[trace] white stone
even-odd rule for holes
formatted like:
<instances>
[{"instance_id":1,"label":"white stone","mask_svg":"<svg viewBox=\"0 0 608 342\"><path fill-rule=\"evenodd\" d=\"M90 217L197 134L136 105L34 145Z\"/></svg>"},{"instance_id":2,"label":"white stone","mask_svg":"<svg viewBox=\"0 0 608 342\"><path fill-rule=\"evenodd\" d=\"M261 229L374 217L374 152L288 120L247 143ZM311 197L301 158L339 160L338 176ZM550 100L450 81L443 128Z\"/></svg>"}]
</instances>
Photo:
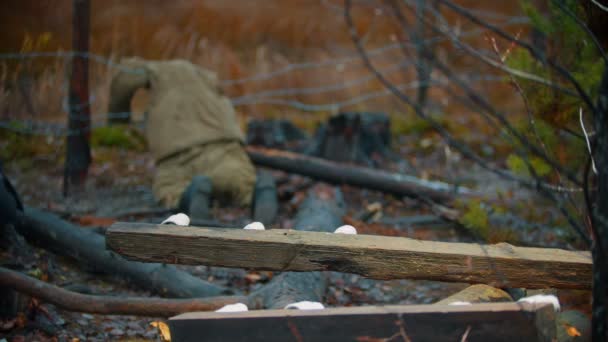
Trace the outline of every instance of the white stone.
<instances>
[{"instance_id":1,"label":"white stone","mask_svg":"<svg viewBox=\"0 0 608 342\"><path fill-rule=\"evenodd\" d=\"M286 305L284 309L289 309L308 310L318 310L323 309L325 308L323 304L319 302L305 301L301 301L299 302L291 303L287 305Z\"/></svg>"},{"instance_id":2,"label":"white stone","mask_svg":"<svg viewBox=\"0 0 608 342\"><path fill-rule=\"evenodd\" d=\"M464 301L454 301L456 302L452 302L447 305L472 305L472 303Z\"/></svg>"},{"instance_id":3,"label":"white stone","mask_svg":"<svg viewBox=\"0 0 608 342\"><path fill-rule=\"evenodd\" d=\"M245 304L241 303L237 303L233 304L230 304L223 307L215 311L216 312L243 312L248 311L248 307Z\"/></svg>"},{"instance_id":4,"label":"white stone","mask_svg":"<svg viewBox=\"0 0 608 342\"><path fill-rule=\"evenodd\" d=\"M264 225L260 222L253 222L251 223L246 225L243 229L248 230L265 230L265 229Z\"/></svg>"},{"instance_id":5,"label":"white stone","mask_svg":"<svg viewBox=\"0 0 608 342\"><path fill-rule=\"evenodd\" d=\"M357 231L356 228L350 225L343 225L335 230L334 233L339 234L344 234L357 235Z\"/></svg>"},{"instance_id":6,"label":"white stone","mask_svg":"<svg viewBox=\"0 0 608 342\"><path fill-rule=\"evenodd\" d=\"M173 224L181 226L189 226L190 222L190 221L189 217L185 214L181 213L177 213L179 214L172 215L161 223L162 224Z\"/></svg>"},{"instance_id":7,"label":"white stone","mask_svg":"<svg viewBox=\"0 0 608 342\"><path fill-rule=\"evenodd\" d=\"M552 304L556 312L560 312L561 308L558 298L554 295L535 295L533 296L525 297L518 300L518 302L525 302L535 304L540 304L547 303Z\"/></svg>"}]
</instances>

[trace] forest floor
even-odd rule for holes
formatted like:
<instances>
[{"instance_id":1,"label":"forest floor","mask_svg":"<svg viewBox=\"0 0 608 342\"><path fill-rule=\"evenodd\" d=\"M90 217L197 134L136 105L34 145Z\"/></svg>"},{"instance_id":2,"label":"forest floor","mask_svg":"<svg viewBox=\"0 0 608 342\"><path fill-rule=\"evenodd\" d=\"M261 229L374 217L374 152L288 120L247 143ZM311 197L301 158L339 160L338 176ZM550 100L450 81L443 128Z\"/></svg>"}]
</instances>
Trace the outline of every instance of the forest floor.
<instances>
[{"instance_id":1,"label":"forest floor","mask_svg":"<svg viewBox=\"0 0 608 342\"><path fill-rule=\"evenodd\" d=\"M156 203L151 190L151 182L155 167L151 156L146 152L101 147L94 150L94 160L85 190L65 198L61 195L62 167L57 158L34 159L24 164L17 162L7 164L5 168L26 205L53 212L86 229L108 226L117 220L157 223L169 215ZM386 162L381 165L383 169L399 172L405 170L419 177L463 183L493 199L498 194L509 194L510 201L518 208L527 207L525 215L529 217L547 217L556 214L552 208L542 206L534 194L502 180L462 159L449 154L439 139L432 134L424 136L397 136L392 148L402 156L402 162ZM47 314L41 319L47 323L32 327L17 319L0 324L0 339L4 336L10 341L36 340L85 341L123 340L128 341L160 340L159 330L150 324L164 319L127 316L109 316L70 312L44 304ZM421 203L412 199L401 199L377 192L341 185L347 207L345 221L354 224L360 234L376 234L430 240L474 242L479 241L460 225L451 223L429 226L415 226L383 223L381 218L398 218L431 214ZM466 284L411 280L375 281L355 275L333 273L324 303L329 307L386 304L426 304L435 302L466 287ZM150 296L155 295L142 290L119 278L92 273L83 265L35 247L35 254L31 264L25 265L29 274L62 287L86 289L90 293L108 295ZM229 287L246 294L268 282L274 275L270 272L250 272L246 270L196 266L179 266L197 276L216 284ZM286 188L298 188L297 192L281 201L279 215L272 228L292 228L295 212L312 184L307 178L272 170L275 179L280 179L279 194ZM250 222L249 210L213 206L213 218L222 223L240 227ZM536 234L526 235L529 239L521 244L575 248L557 233L549 230L536 230ZM574 291L559 291L562 307L589 310L588 293ZM381 212L367 222L360 222L355 219L373 203L380 204Z\"/></svg>"}]
</instances>

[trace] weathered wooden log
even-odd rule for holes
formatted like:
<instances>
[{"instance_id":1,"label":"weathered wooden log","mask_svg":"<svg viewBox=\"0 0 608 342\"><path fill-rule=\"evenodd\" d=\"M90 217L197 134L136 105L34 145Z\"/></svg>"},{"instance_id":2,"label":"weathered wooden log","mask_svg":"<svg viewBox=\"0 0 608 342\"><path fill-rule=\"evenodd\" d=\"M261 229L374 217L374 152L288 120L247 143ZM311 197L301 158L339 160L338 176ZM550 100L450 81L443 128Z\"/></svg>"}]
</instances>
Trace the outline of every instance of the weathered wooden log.
<instances>
[{"instance_id":1,"label":"weathered wooden log","mask_svg":"<svg viewBox=\"0 0 608 342\"><path fill-rule=\"evenodd\" d=\"M332 308L321 310L264 310L229 313L203 312L183 314L169 319L169 325L173 342L210 341L262 341L266 342L281 341L411 341L431 341L436 342L451 341L536 341L549 342L555 340L555 312L551 304L507 303L491 303L466 306L426 305Z\"/></svg>"},{"instance_id":2,"label":"weathered wooden log","mask_svg":"<svg viewBox=\"0 0 608 342\"><path fill-rule=\"evenodd\" d=\"M557 313L555 317L556 341L560 342L589 341L591 328L590 319L584 313L574 310L568 310ZM485 303L510 302L520 298L513 298L506 292L500 289L481 284L477 284L468 287L432 305L447 305L457 302L467 302L472 304ZM547 290L534 290L526 296L531 296L535 294L547 294ZM552 294L557 296L556 292ZM541 293L533 293L541 291Z\"/></svg>"},{"instance_id":3,"label":"weathered wooden log","mask_svg":"<svg viewBox=\"0 0 608 342\"><path fill-rule=\"evenodd\" d=\"M187 312L216 310L226 305L241 302L246 302L247 298L243 296L222 296L206 298L174 299L93 295L86 295L66 290L52 284L46 283L18 272L0 267L0 288L9 288L39 299L44 302L50 303L69 311L114 315L131 315L155 317L168 317Z\"/></svg>"},{"instance_id":4,"label":"weathered wooden log","mask_svg":"<svg viewBox=\"0 0 608 342\"><path fill-rule=\"evenodd\" d=\"M286 272L274 277L268 284L249 295L249 304L266 308L282 308L290 303L307 300L321 302L325 294L327 285L327 276L321 272L306 272L302 273ZM344 205L341 192L324 186L317 186L310 191L308 197L302 204L295 219L294 228L300 231L318 230L328 232L333 230L342 224L341 218L344 213ZM251 251L246 257L254 257L255 252Z\"/></svg>"},{"instance_id":5,"label":"weathered wooden log","mask_svg":"<svg viewBox=\"0 0 608 342\"><path fill-rule=\"evenodd\" d=\"M415 240L409 238L366 235L348 235L292 230L275 229L263 231L246 231L230 229L212 229L189 227L174 227L129 223L118 223L107 230L108 246L125 257L142 261L208 265L282 271L318 271L325 270L359 274L369 278L382 279L419 279L471 283L483 283L498 287L555 288L589 289L591 285L592 264L589 252L543 248L517 247L504 243L489 245ZM336 224L324 224L320 221L314 225L320 230L327 231L335 228ZM319 214L313 211L307 214L314 217Z\"/></svg>"},{"instance_id":6,"label":"weathered wooden log","mask_svg":"<svg viewBox=\"0 0 608 342\"><path fill-rule=\"evenodd\" d=\"M129 261L112 252L105 249L105 237L94 232L80 228L60 219L54 215L31 208L26 208L25 213L19 216L16 226L17 231L29 241L60 255L70 257L85 265L92 270L128 279L141 288L153 291L161 295L182 298L215 296L232 293L229 289L209 283L173 266L154 263L144 263Z\"/></svg>"},{"instance_id":7,"label":"weathered wooden log","mask_svg":"<svg viewBox=\"0 0 608 342\"><path fill-rule=\"evenodd\" d=\"M447 305L456 302L481 303L504 302L509 302L513 301L512 297L506 292L500 289L483 284L476 284L470 286L435 303L435 305Z\"/></svg>"},{"instance_id":8,"label":"weathered wooden log","mask_svg":"<svg viewBox=\"0 0 608 342\"><path fill-rule=\"evenodd\" d=\"M468 189L451 185L443 182L423 180L412 176L391 173L384 171L338 163L323 159L290 152L249 146L247 151L253 163L257 165L281 170L310 177L333 184L345 184L379 191L399 196L404 196L416 198L423 197L442 202L449 201L457 196L462 197L473 193Z\"/></svg>"}]
</instances>

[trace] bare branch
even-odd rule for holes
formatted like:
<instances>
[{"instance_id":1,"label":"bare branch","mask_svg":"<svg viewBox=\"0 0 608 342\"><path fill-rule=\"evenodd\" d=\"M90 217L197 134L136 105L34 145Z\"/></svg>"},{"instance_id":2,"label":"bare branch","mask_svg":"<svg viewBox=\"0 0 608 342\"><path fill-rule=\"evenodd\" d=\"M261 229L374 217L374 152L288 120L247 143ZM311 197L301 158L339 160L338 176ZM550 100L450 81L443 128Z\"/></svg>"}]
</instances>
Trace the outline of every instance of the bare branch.
<instances>
[{"instance_id":1,"label":"bare branch","mask_svg":"<svg viewBox=\"0 0 608 342\"><path fill-rule=\"evenodd\" d=\"M556 71L573 85L581 98L586 105L595 116L597 110L591 99L589 94L584 90L578 81L574 78L572 74L563 67L555 62L552 58L549 58L543 53L536 48L516 38L495 26L480 19L462 7L448 0L436 0L439 1L455 12L480 26L488 29L504 39L515 43L529 51L534 58L540 62L549 66Z\"/></svg>"},{"instance_id":2,"label":"bare branch","mask_svg":"<svg viewBox=\"0 0 608 342\"><path fill-rule=\"evenodd\" d=\"M601 4L596 0L592 0L590 1L601 9L601 10L606 11L608 12L608 7L605 6Z\"/></svg>"}]
</instances>

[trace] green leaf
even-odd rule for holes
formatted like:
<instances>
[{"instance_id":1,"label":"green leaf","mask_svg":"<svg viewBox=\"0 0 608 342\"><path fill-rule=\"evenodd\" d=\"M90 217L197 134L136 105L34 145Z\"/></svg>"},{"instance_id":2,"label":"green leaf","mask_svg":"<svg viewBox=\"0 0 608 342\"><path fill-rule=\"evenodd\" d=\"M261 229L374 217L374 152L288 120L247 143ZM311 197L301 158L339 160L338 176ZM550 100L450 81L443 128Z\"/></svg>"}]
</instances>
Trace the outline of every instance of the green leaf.
<instances>
[{"instance_id":1,"label":"green leaf","mask_svg":"<svg viewBox=\"0 0 608 342\"><path fill-rule=\"evenodd\" d=\"M530 172L529 167L523 159L519 156L515 154L510 154L507 159L506 163L509 169L516 174L524 176L531 176ZM529 163L532 168L536 174L540 177L546 176L550 173L552 169L550 165L549 165L541 159L536 157L532 157Z\"/></svg>"}]
</instances>

